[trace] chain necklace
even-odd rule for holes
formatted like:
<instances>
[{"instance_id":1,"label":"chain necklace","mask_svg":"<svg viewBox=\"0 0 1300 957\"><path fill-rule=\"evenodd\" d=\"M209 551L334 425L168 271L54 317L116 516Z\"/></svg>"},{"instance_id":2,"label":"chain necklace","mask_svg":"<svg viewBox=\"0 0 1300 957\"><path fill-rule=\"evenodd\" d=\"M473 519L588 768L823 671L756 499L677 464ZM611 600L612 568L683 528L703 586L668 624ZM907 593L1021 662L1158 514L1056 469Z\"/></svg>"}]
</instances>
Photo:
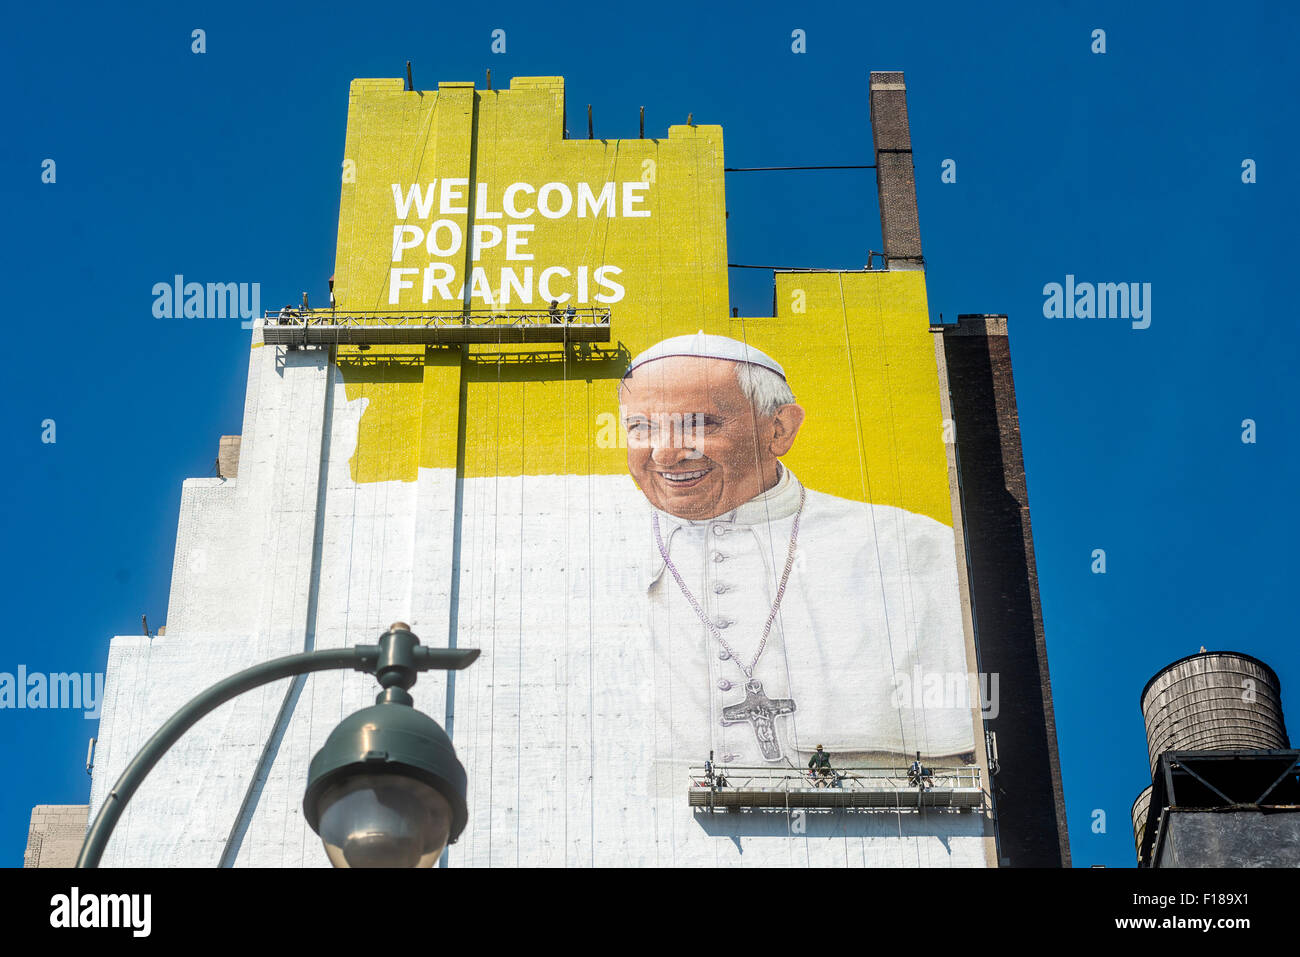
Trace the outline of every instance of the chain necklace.
<instances>
[{"instance_id":1,"label":"chain necklace","mask_svg":"<svg viewBox=\"0 0 1300 957\"><path fill-rule=\"evenodd\" d=\"M713 623L704 612L694 596L688 588L665 547L662 537L657 512L652 517L656 543L667 568L671 573L679 588L709 632L744 673L747 678L752 679L753 671L763 651L781 604L795 558L800 521L806 498L806 490L801 487L799 507L795 515L789 543L787 558L782 576L756 652L748 668L744 665Z\"/></svg>"}]
</instances>

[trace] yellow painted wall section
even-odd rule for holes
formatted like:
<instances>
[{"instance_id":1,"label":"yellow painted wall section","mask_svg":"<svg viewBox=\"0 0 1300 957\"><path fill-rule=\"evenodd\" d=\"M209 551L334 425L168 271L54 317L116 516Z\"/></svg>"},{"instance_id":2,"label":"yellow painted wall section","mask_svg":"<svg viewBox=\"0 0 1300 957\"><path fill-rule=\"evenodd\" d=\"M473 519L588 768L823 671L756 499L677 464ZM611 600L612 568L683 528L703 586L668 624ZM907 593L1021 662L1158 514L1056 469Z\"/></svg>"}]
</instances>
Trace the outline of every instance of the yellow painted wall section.
<instances>
[{"instance_id":1,"label":"yellow painted wall section","mask_svg":"<svg viewBox=\"0 0 1300 957\"><path fill-rule=\"evenodd\" d=\"M345 154L355 165L355 181L343 183L334 293L340 310L547 309L548 294L567 304L610 308L612 342L582 348L555 344L416 348L339 349L347 399L367 398L351 468L355 481L414 480L418 467L453 467L463 424L465 476L626 473L626 452L619 440L617 385L629 358L665 337L703 330L745 340L781 361L808 417L787 462L808 486L839 496L898 506L952 524L935 363L922 272L788 273L776 277L777 317L732 319L729 315L722 136L718 126L672 126L666 138L638 140L566 139L562 78L515 78L508 90L482 91L467 83L443 83L437 91L405 92L401 80L357 80L352 85ZM434 251L423 243L395 253L397 227L416 227L426 236L440 220ZM455 276L426 299L423 271L434 263ZM581 183L597 201L612 182L612 201L594 211L578 197ZM551 186L546 197L547 216L537 210L538 194L547 184L564 184L574 201L564 213L564 191ZM392 268L408 269L409 289L393 286ZM456 231L462 235L461 248L442 256ZM414 185L421 190L398 216ZM547 286L539 277L557 267ZM503 192L514 186L510 210Z\"/></svg>"},{"instance_id":2,"label":"yellow painted wall section","mask_svg":"<svg viewBox=\"0 0 1300 957\"><path fill-rule=\"evenodd\" d=\"M900 507L950 525L952 520L934 344L929 325L924 275L921 271L779 273L776 277L777 318L733 318L730 334L775 357L784 367L797 400L807 412L795 446L784 460L807 486L842 497Z\"/></svg>"},{"instance_id":3,"label":"yellow painted wall section","mask_svg":"<svg viewBox=\"0 0 1300 957\"><path fill-rule=\"evenodd\" d=\"M612 312L613 342L567 355L559 345L465 347L465 475L611 473L626 470L625 452L614 443L597 443L598 413L617 409L616 384L628 357L667 336L699 330L726 332L728 305L721 129L716 126L673 126L666 138L638 140L564 139L564 97L561 77L515 78L507 91L475 91L470 84L441 84L437 92L405 92L400 81L358 80L352 85L345 152L356 178L343 184L334 286L338 309L441 311L464 304L471 308L547 308L545 292L567 304L608 306ZM381 357L401 350L375 347L364 364L343 361L357 350L339 349L348 399L368 398L351 472L358 482L414 478L416 467L452 465L431 452L455 448L457 421L445 407L430 415L411 411L429 391L400 371L385 371ZM465 241L455 255L432 255L426 245L405 250L393 263L394 226L429 228L440 219L452 222ZM424 269L434 261L455 269L450 302L440 292L426 302L421 273L391 301L391 267ZM405 200L411 188L450 180L459 180L444 208L440 192L425 217L413 201L399 217L392 184ZM538 192L550 183L564 184L573 196L572 208L564 215L545 216L537 211ZM451 436L432 441L393 433L392 429L447 428ZM508 268L519 282L531 268L531 303L503 275ZM530 215L511 217L502 207L506 187L525 184L513 197L512 208ZM548 213L560 213L564 197L554 189L547 196ZM452 226L442 225L435 249L451 248ZM508 226L519 226L512 251L504 234ZM478 227L486 227L476 252L472 240ZM564 269L542 284L542 271ZM581 203L579 183L594 197ZM597 281L596 270L604 267L608 284ZM613 184L612 202L603 200L607 184ZM475 286L475 266L487 280Z\"/></svg>"}]
</instances>

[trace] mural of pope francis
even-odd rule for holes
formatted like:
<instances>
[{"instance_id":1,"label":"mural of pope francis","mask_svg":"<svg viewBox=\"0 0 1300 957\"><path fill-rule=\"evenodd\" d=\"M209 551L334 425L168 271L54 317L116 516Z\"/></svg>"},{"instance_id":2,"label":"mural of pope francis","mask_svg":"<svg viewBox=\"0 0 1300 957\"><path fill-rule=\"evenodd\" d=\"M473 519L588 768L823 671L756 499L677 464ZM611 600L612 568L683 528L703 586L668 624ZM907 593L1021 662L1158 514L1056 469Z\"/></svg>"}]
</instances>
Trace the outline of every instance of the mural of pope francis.
<instances>
[{"instance_id":1,"label":"mural of pope francis","mask_svg":"<svg viewBox=\"0 0 1300 957\"><path fill-rule=\"evenodd\" d=\"M915 756L955 758L973 751L973 715L967 701L929 702L901 693L916 673L964 676L967 672L953 529L933 519L894 507L853 501L806 488L780 459L794 448L805 416L780 365L769 356L734 339L702 334L667 339L634 358L620 386L620 416L627 435L629 472L650 506L644 520L644 551L634 557L645 592L646 628L668 678L673 759L700 762L712 751L716 760L734 765L803 764L820 744L842 765ZM851 446L817 454L853 454Z\"/></svg>"}]
</instances>

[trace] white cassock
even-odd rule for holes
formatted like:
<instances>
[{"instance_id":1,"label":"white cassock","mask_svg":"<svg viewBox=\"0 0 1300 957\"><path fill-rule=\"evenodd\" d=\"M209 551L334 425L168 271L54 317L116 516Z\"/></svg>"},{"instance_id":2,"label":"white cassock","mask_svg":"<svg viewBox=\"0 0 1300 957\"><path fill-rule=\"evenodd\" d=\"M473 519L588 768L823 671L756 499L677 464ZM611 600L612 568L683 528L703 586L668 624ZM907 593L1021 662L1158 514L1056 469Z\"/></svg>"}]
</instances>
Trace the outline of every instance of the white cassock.
<instances>
[{"instance_id":1,"label":"white cassock","mask_svg":"<svg viewBox=\"0 0 1300 957\"><path fill-rule=\"evenodd\" d=\"M656 680L657 761L702 764L712 750L715 761L744 766L803 764L819 743L833 756L879 754L947 756L973 751L973 719L970 699L914 694L921 687L938 688L937 674L950 690L969 683L958 591L953 529L930 518L890 506L870 505L808 490L799 525L795 556L780 608L760 655L758 647L786 565L802 485L784 466L776 486L732 511L706 521L690 521L656 510L664 547L700 610L715 626L718 638L705 624L664 562L647 515L648 550L641 571L647 598L647 625L663 680ZM745 706L750 679L759 682L772 707L778 754L769 743L765 756L753 722L723 711L729 706ZM744 671L759 654L750 676Z\"/></svg>"}]
</instances>

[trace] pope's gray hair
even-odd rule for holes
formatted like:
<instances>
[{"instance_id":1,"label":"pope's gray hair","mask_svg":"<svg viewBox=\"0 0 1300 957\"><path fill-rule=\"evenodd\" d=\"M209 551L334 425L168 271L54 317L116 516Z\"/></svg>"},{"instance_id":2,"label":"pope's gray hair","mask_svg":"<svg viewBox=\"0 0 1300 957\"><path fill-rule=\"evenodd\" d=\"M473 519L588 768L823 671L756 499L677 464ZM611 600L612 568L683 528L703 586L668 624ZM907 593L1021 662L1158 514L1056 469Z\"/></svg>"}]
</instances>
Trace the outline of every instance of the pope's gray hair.
<instances>
[{"instance_id":1,"label":"pope's gray hair","mask_svg":"<svg viewBox=\"0 0 1300 957\"><path fill-rule=\"evenodd\" d=\"M772 415L782 406L795 403L796 399L786 380L776 372L763 366L737 361L737 379L740 390L754 407L756 415L763 417Z\"/></svg>"}]
</instances>

